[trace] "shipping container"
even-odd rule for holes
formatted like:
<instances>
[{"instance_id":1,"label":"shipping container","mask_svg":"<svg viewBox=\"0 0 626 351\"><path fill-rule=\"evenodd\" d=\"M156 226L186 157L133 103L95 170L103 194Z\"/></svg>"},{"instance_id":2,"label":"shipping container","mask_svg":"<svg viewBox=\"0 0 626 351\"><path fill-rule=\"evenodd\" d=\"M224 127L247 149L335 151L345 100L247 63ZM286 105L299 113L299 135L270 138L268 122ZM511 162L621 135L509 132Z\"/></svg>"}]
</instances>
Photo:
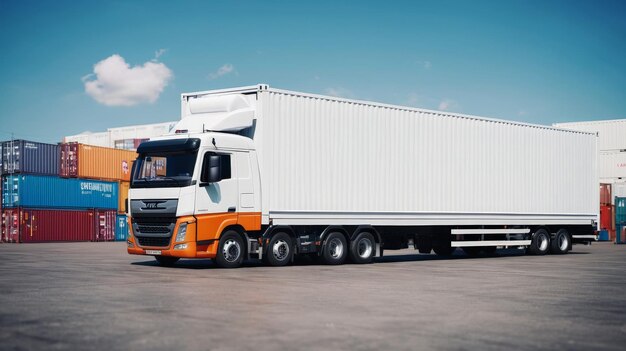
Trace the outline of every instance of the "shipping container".
<instances>
[{"instance_id":1,"label":"shipping container","mask_svg":"<svg viewBox=\"0 0 626 351\"><path fill-rule=\"evenodd\" d=\"M8 238L10 242L32 243L37 242L72 241L110 241L114 240L116 221L116 215L114 210L77 210L43 209L14 208L2 210L2 236Z\"/></svg>"},{"instance_id":2,"label":"shipping container","mask_svg":"<svg viewBox=\"0 0 626 351\"><path fill-rule=\"evenodd\" d=\"M624 151L600 151L598 159L600 180L603 181L606 179L626 179L626 150ZM626 133L624 137L626 140Z\"/></svg>"},{"instance_id":3,"label":"shipping container","mask_svg":"<svg viewBox=\"0 0 626 351\"><path fill-rule=\"evenodd\" d=\"M128 220L126 215L119 215L118 213L117 218L117 222L115 238L116 241L124 241L127 239L128 235Z\"/></svg>"},{"instance_id":4,"label":"shipping container","mask_svg":"<svg viewBox=\"0 0 626 351\"><path fill-rule=\"evenodd\" d=\"M599 229L604 229L610 231L614 230L613 222L614 214L613 205L608 204L610 205L601 205L600 208L600 224Z\"/></svg>"},{"instance_id":5,"label":"shipping container","mask_svg":"<svg viewBox=\"0 0 626 351\"><path fill-rule=\"evenodd\" d=\"M624 237L624 229L626 226L626 197L615 197L615 218L616 238L615 243L622 243L626 241L626 237Z\"/></svg>"},{"instance_id":6,"label":"shipping container","mask_svg":"<svg viewBox=\"0 0 626 351\"><path fill-rule=\"evenodd\" d=\"M615 199L618 197L626 197L626 183L624 182L616 182L612 184L612 204L615 204Z\"/></svg>"},{"instance_id":7,"label":"shipping container","mask_svg":"<svg viewBox=\"0 0 626 351\"><path fill-rule=\"evenodd\" d=\"M60 149L59 145L34 142L23 140L15 140L13 141L6 141L2 143L2 174L11 174L16 173L50 175L58 175L60 167Z\"/></svg>"},{"instance_id":8,"label":"shipping container","mask_svg":"<svg viewBox=\"0 0 626 351\"><path fill-rule=\"evenodd\" d=\"M60 160L60 175L63 177L72 177L107 180L121 180L128 181L130 178L130 171L133 163L137 156L136 152L132 151L93 146L75 143L67 143L61 145Z\"/></svg>"},{"instance_id":9,"label":"shipping container","mask_svg":"<svg viewBox=\"0 0 626 351\"><path fill-rule=\"evenodd\" d=\"M598 151L607 151L611 150L616 151L626 149L626 119L622 119L620 120L609 120L587 121L579 122L557 123L554 126L561 128L579 131L589 132L598 134Z\"/></svg>"},{"instance_id":10,"label":"shipping container","mask_svg":"<svg viewBox=\"0 0 626 351\"><path fill-rule=\"evenodd\" d=\"M103 210L99 209L94 211L95 225L96 230L95 235L95 241L114 241L115 237L117 222L116 215L117 217L117 212L114 210Z\"/></svg>"},{"instance_id":11,"label":"shipping container","mask_svg":"<svg viewBox=\"0 0 626 351\"><path fill-rule=\"evenodd\" d=\"M603 205L608 205L612 204L612 184L600 184L600 204Z\"/></svg>"},{"instance_id":12,"label":"shipping container","mask_svg":"<svg viewBox=\"0 0 626 351\"><path fill-rule=\"evenodd\" d=\"M94 217L93 211L87 210L52 210L14 208L16 209L4 209L3 213L6 223L3 227L3 233L9 236L11 242L20 242L24 243L35 242L66 241L93 241L95 232Z\"/></svg>"},{"instance_id":13,"label":"shipping container","mask_svg":"<svg viewBox=\"0 0 626 351\"><path fill-rule=\"evenodd\" d=\"M50 208L101 208L118 210L118 183L84 179L69 179L52 176L26 175L7 175L2 177L2 207L11 207Z\"/></svg>"},{"instance_id":14,"label":"shipping container","mask_svg":"<svg viewBox=\"0 0 626 351\"><path fill-rule=\"evenodd\" d=\"M123 182L119 182L118 209L118 213L127 213L128 203L127 201L130 184L129 182L121 181Z\"/></svg>"}]
</instances>

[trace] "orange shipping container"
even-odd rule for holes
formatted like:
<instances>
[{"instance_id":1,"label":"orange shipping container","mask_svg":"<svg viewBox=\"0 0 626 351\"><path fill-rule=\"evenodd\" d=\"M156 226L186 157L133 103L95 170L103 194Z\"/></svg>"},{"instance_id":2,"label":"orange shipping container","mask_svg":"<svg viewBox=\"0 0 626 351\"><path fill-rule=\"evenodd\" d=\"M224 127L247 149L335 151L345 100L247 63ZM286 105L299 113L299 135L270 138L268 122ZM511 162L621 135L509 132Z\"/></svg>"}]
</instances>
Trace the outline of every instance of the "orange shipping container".
<instances>
[{"instance_id":1,"label":"orange shipping container","mask_svg":"<svg viewBox=\"0 0 626 351\"><path fill-rule=\"evenodd\" d=\"M130 183L126 181L123 181L119 183L118 201L119 201L118 208L118 213L126 213L127 211L127 202Z\"/></svg>"},{"instance_id":2,"label":"orange shipping container","mask_svg":"<svg viewBox=\"0 0 626 351\"><path fill-rule=\"evenodd\" d=\"M116 180L129 181L132 164L137 156L136 152L127 150L115 149L88 145L76 143L61 144L61 166L60 175L63 177L72 177L107 180Z\"/></svg>"}]
</instances>

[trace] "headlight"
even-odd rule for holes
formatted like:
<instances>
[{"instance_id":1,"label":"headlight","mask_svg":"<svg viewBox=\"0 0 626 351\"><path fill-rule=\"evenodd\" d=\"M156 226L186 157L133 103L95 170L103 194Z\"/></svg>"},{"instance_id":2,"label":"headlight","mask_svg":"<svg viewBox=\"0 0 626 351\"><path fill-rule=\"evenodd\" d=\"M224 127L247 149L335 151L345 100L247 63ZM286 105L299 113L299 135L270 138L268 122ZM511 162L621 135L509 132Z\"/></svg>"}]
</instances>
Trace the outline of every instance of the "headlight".
<instances>
[{"instance_id":1,"label":"headlight","mask_svg":"<svg viewBox=\"0 0 626 351\"><path fill-rule=\"evenodd\" d=\"M178 229L178 231L176 237L176 242L183 242L185 239L187 227L187 223L181 223Z\"/></svg>"}]
</instances>

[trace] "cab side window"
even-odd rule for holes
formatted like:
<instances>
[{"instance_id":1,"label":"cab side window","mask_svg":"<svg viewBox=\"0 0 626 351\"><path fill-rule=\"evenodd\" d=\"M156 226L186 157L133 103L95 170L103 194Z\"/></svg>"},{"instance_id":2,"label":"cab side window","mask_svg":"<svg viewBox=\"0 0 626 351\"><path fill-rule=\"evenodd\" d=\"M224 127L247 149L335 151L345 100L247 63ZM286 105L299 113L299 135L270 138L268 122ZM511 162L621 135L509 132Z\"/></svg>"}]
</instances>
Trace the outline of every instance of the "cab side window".
<instances>
[{"instance_id":1,"label":"cab side window","mask_svg":"<svg viewBox=\"0 0 626 351\"><path fill-rule=\"evenodd\" d=\"M212 152L207 152L204 156L201 177L201 181L210 183L213 182L218 182L224 179L231 179L231 154L220 154Z\"/></svg>"}]
</instances>

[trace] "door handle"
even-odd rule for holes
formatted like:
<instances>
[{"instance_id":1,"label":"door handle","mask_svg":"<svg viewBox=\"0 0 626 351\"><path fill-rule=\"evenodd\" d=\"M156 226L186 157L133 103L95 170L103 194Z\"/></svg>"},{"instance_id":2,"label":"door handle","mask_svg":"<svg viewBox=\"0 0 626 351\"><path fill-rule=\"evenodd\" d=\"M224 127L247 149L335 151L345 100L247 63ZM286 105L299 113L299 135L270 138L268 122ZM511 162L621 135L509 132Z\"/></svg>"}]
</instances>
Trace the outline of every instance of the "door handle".
<instances>
[{"instance_id":1,"label":"door handle","mask_svg":"<svg viewBox=\"0 0 626 351\"><path fill-rule=\"evenodd\" d=\"M236 212L236 207L229 207L228 210L228 212Z\"/></svg>"}]
</instances>

